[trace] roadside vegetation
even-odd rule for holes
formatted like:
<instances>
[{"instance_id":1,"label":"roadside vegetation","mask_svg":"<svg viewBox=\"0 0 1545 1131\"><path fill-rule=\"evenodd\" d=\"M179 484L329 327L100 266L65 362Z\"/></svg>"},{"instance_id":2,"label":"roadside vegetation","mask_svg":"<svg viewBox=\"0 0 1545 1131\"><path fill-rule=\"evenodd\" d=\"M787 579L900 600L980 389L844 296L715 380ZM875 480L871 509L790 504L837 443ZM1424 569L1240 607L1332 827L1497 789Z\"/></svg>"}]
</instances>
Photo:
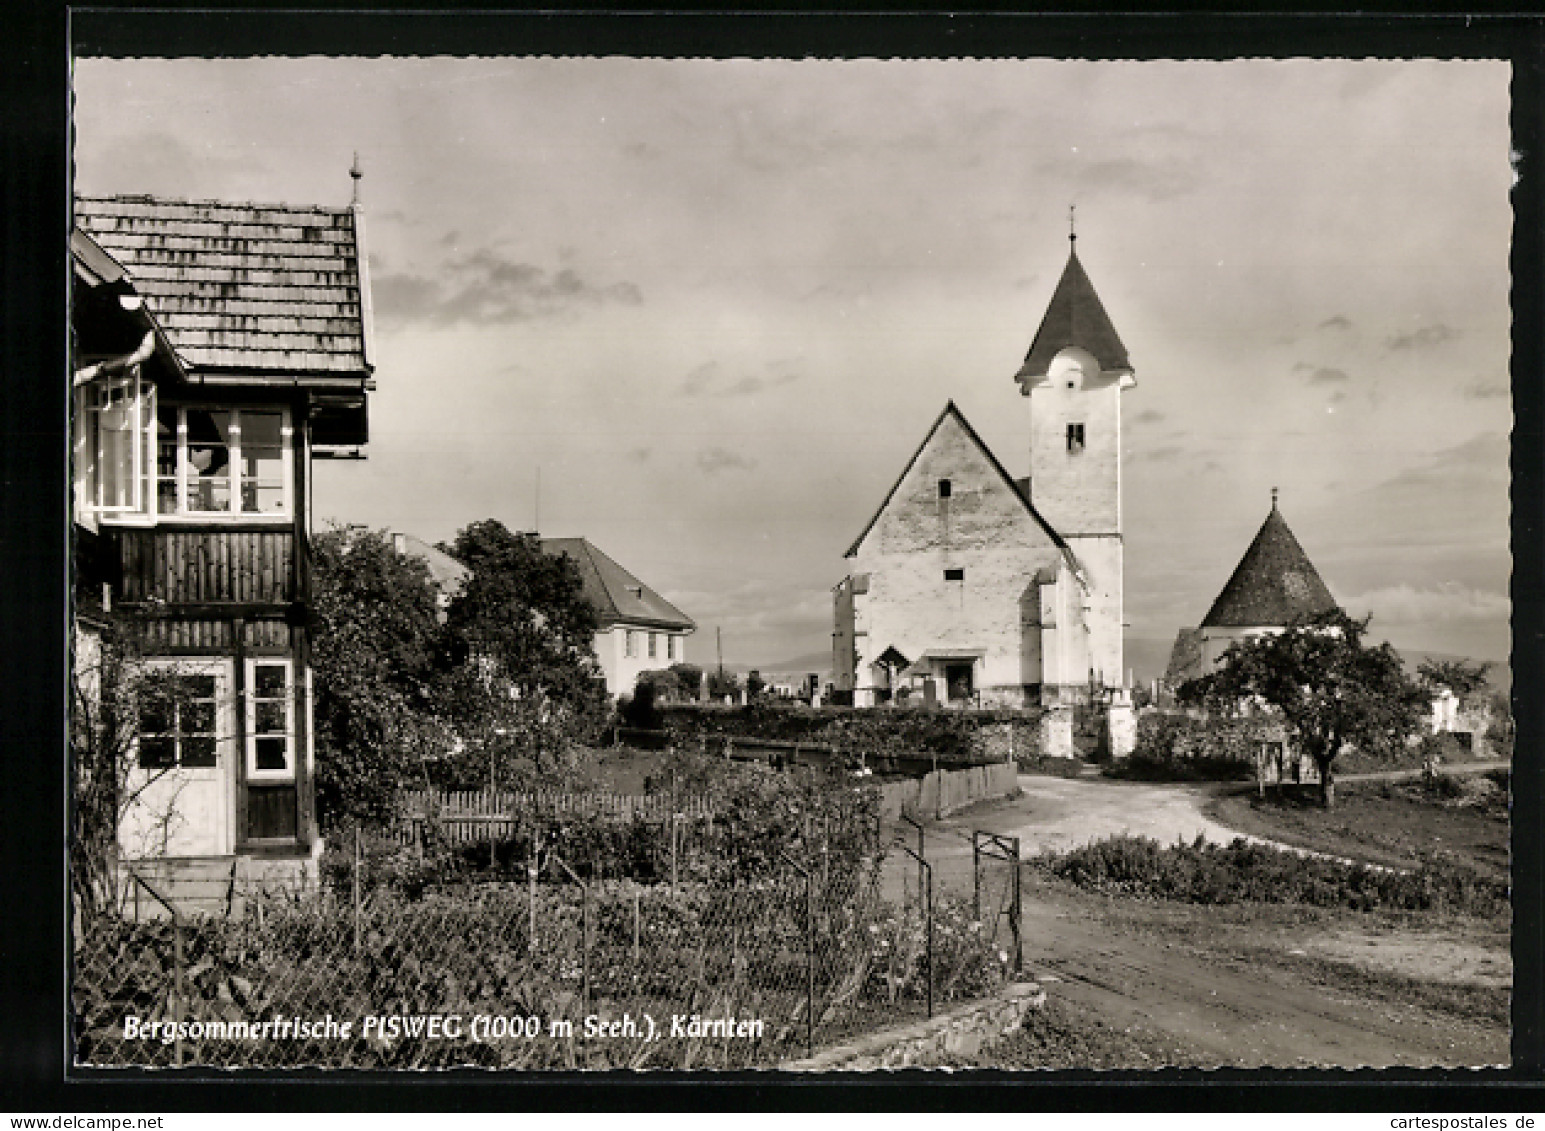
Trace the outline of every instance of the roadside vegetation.
<instances>
[{"instance_id":1,"label":"roadside vegetation","mask_svg":"<svg viewBox=\"0 0 1545 1131\"><path fill-rule=\"evenodd\" d=\"M1341 803L1333 812L1320 809L1310 787L1282 786L1258 795L1253 789L1220 793L1206 802L1207 815L1240 832L1319 852L1329 853L1387 867L1413 868L1434 857L1442 857L1494 879L1506 879L1509 862L1509 809L1510 771L1500 770L1484 774L1438 775L1430 781L1357 782L1344 785Z\"/></svg>"},{"instance_id":2,"label":"roadside vegetation","mask_svg":"<svg viewBox=\"0 0 1545 1131\"><path fill-rule=\"evenodd\" d=\"M1507 881L1445 858L1430 859L1408 872L1303 855L1238 839L1225 847L1198 840L1194 843L1163 846L1150 839L1123 836L1096 842L1056 856L1042 857L1039 863L1052 874L1088 891L1207 905L1248 902L1285 903L1359 910L1437 911L1492 918L1508 912Z\"/></svg>"}]
</instances>

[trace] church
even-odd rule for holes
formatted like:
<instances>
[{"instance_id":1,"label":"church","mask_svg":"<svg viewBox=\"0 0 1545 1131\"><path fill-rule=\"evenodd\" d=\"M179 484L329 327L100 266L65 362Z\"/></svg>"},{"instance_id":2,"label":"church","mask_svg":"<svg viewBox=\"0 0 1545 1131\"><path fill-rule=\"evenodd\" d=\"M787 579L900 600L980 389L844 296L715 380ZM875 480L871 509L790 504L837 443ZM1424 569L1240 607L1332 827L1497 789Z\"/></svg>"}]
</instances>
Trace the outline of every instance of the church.
<instances>
[{"instance_id":1,"label":"church","mask_svg":"<svg viewBox=\"0 0 1545 1131\"><path fill-rule=\"evenodd\" d=\"M1121 398L1136 382L1125 348L1079 260L1075 244L1015 382L1028 404L1028 477L1015 478L985 444L952 400L946 404L874 514L847 551L848 574L834 589L833 673L836 692L859 707L895 701L940 702L951 706L1016 707L1084 702L1101 689L1123 687L1123 549L1121 499Z\"/></svg>"}]
</instances>

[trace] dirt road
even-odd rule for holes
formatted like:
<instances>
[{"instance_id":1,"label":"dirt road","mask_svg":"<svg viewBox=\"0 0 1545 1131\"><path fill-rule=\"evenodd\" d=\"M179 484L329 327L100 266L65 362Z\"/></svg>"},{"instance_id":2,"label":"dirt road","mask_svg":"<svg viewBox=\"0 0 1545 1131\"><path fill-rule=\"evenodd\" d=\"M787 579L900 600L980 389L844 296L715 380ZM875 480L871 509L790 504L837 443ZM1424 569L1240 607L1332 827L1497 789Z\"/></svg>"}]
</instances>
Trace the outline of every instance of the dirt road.
<instances>
[{"instance_id":1,"label":"dirt road","mask_svg":"<svg viewBox=\"0 0 1545 1131\"><path fill-rule=\"evenodd\" d=\"M1364 950L1347 957L1325 941L1298 932L1280 938L1281 961L1222 962L1186 944L1115 927L1101 900L1046 882L1030 883L1023 902L1024 953L1028 970L1049 992L1115 1026L1149 1032L1188 1051L1187 1060L1239 1066L1470 1066L1505 1063L1509 1056L1506 1032L1493 1026L1426 1014L1419 1008L1336 990L1311 978L1288 956L1315 953L1334 960L1389 969L1391 962L1418 960L1429 949L1408 934L1385 938L1373 934L1357 941ZM1024 857L1044 850L1059 851L1123 832L1169 843L1198 837L1225 844L1239 834L1202 815L1199 788L1023 775L1019 780L1024 797L930 825L925 831L926 854L935 871L936 891L972 892L972 828L1019 836ZM897 862L889 884L916 889L917 871ZM990 874L983 903L994 908L1003 892ZM916 831L903 826L897 834L916 848Z\"/></svg>"}]
</instances>

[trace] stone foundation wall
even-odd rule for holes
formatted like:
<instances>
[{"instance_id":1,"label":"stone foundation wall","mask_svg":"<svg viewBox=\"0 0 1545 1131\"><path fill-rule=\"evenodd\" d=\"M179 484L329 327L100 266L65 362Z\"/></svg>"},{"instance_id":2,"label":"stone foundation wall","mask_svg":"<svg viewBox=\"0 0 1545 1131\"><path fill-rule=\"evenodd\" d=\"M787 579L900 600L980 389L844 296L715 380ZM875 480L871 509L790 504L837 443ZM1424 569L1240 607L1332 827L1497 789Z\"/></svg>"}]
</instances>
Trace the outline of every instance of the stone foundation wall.
<instances>
[{"instance_id":1,"label":"stone foundation wall","mask_svg":"<svg viewBox=\"0 0 1545 1131\"><path fill-rule=\"evenodd\" d=\"M825 1050L812 1057L786 1062L780 1067L792 1071L865 1071L925 1066L946 1055L972 1056L1019 1028L1029 1013L1044 1006L1045 993L1037 983L1013 983L991 999L959 1005L928 1020L885 1029Z\"/></svg>"}]
</instances>

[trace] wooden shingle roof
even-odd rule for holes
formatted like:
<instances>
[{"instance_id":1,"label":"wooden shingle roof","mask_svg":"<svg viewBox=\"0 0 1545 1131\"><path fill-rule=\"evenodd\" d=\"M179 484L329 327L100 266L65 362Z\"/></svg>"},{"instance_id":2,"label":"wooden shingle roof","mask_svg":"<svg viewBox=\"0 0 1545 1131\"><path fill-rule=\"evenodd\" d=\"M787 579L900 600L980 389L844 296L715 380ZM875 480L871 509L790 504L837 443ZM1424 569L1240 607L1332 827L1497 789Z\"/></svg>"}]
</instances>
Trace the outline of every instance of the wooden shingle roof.
<instances>
[{"instance_id":1,"label":"wooden shingle roof","mask_svg":"<svg viewBox=\"0 0 1545 1131\"><path fill-rule=\"evenodd\" d=\"M367 354L368 297L363 294L357 214L354 209L165 199L145 196L76 197L75 223L123 268L188 369L198 372L366 377L370 371Z\"/></svg>"},{"instance_id":2,"label":"wooden shingle roof","mask_svg":"<svg viewBox=\"0 0 1545 1131\"><path fill-rule=\"evenodd\" d=\"M1336 610L1337 604L1274 503L1268 516L1204 620L1201 627L1279 627Z\"/></svg>"},{"instance_id":3,"label":"wooden shingle roof","mask_svg":"<svg viewBox=\"0 0 1545 1131\"><path fill-rule=\"evenodd\" d=\"M596 611L600 627L604 629L619 624L637 625L690 632L696 628L695 622L584 538L544 538L540 544L543 552L554 557L567 556L575 563L582 579L585 597Z\"/></svg>"},{"instance_id":4,"label":"wooden shingle roof","mask_svg":"<svg viewBox=\"0 0 1545 1131\"><path fill-rule=\"evenodd\" d=\"M1074 250L1070 252L1069 258L1017 378L1020 382L1046 374L1057 354L1068 347L1079 347L1093 355L1104 371L1131 371L1126 350Z\"/></svg>"}]
</instances>

